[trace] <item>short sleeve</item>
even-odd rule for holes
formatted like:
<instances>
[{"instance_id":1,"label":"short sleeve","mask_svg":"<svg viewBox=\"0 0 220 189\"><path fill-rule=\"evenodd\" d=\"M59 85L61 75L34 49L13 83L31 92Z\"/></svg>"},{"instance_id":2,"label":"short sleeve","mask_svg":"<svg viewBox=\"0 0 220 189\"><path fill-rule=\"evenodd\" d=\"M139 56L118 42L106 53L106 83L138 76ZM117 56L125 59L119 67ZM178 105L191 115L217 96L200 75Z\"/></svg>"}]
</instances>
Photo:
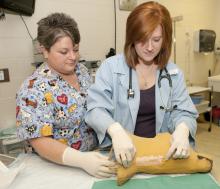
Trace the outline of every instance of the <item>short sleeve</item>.
<instances>
[{"instance_id":1,"label":"short sleeve","mask_svg":"<svg viewBox=\"0 0 220 189\"><path fill-rule=\"evenodd\" d=\"M36 87L30 88L29 87L27 82L27 85L24 81L24 83L19 91L16 96L16 116L17 134L20 139L24 140L45 136L49 136L53 135L53 122L54 120L53 111L51 111L53 98L51 93L49 92L45 93L41 91L37 88Z\"/></svg>"}]
</instances>

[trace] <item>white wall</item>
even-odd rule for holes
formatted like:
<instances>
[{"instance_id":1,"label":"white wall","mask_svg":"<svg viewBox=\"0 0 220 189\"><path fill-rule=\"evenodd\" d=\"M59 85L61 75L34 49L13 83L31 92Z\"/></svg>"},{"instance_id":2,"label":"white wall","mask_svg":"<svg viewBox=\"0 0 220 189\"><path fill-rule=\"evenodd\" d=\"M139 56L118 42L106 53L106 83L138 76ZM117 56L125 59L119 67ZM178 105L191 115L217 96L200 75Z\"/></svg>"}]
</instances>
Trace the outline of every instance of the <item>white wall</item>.
<instances>
[{"instance_id":1,"label":"white wall","mask_svg":"<svg viewBox=\"0 0 220 189\"><path fill-rule=\"evenodd\" d=\"M114 0L36 0L35 12L33 16L24 18L31 33L35 39L37 31L37 21L42 18L55 11L64 12L71 15L78 23L82 38L80 46L80 50L82 58L88 60L103 60L110 47L114 47ZM219 42L220 38L218 35L220 31L220 26L217 24L220 19L220 0L160 0L159 2L165 5L170 11L172 16L183 15L183 20L176 24L177 44L177 64L185 71L186 77L191 83L205 85L207 82L208 69L213 69L213 64L215 60L212 54L206 56L199 54L195 54L192 50L192 41L193 31L199 29L212 29L216 31ZM15 94L23 80L35 69L30 65L33 61L32 48L32 42L20 17L16 15L6 14L6 21L0 21L0 68L9 68L10 78L10 82L4 83L0 83L0 127L15 125ZM122 52L125 38L125 30L126 18L130 12L118 10L118 0L116 0L117 10L117 52ZM189 35L188 45L187 43L186 31ZM138 4L144 2L144 0L138 0ZM187 68L187 65L190 65L190 74Z\"/></svg>"}]
</instances>

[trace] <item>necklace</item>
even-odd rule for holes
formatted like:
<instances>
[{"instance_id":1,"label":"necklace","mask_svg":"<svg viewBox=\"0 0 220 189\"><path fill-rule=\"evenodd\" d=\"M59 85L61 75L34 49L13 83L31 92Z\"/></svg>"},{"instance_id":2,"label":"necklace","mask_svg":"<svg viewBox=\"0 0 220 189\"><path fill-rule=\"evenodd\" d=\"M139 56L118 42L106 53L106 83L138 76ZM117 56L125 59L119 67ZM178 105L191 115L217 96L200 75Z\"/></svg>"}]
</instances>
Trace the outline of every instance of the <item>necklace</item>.
<instances>
[{"instance_id":1,"label":"necklace","mask_svg":"<svg viewBox=\"0 0 220 189\"><path fill-rule=\"evenodd\" d=\"M139 69L136 69L137 72L140 77L140 78L142 82L140 83L142 83L144 88L147 88L149 86L152 74L152 72L154 65L152 64L148 70L143 73L141 67L136 67ZM148 77L150 79L147 79ZM147 75L147 78L146 77Z\"/></svg>"},{"instance_id":2,"label":"necklace","mask_svg":"<svg viewBox=\"0 0 220 189\"><path fill-rule=\"evenodd\" d=\"M147 87L148 85L148 83L144 76L144 74L139 70L138 72L142 79L144 87Z\"/></svg>"}]
</instances>

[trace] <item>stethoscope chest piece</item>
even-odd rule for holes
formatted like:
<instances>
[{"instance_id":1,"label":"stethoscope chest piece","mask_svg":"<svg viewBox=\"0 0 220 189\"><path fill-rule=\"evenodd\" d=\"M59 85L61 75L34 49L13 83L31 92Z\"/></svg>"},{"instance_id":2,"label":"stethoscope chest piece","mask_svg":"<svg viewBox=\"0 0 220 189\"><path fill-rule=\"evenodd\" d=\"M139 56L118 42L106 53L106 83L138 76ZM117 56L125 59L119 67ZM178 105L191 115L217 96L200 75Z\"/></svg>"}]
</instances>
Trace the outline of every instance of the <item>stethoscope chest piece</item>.
<instances>
[{"instance_id":1,"label":"stethoscope chest piece","mask_svg":"<svg viewBox=\"0 0 220 189\"><path fill-rule=\"evenodd\" d=\"M130 88L127 90L128 98L127 96L128 100L130 98L134 98L135 93L133 89L132 91L132 88Z\"/></svg>"},{"instance_id":2,"label":"stethoscope chest piece","mask_svg":"<svg viewBox=\"0 0 220 189\"><path fill-rule=\"evenodd\" d=\"M129 87L127 91L128 97L127 95L128 100L130 98L134 98L135 93L133 89L132 88L132 69L133 68L129 67Z\"/></svg>"}]
</instances>

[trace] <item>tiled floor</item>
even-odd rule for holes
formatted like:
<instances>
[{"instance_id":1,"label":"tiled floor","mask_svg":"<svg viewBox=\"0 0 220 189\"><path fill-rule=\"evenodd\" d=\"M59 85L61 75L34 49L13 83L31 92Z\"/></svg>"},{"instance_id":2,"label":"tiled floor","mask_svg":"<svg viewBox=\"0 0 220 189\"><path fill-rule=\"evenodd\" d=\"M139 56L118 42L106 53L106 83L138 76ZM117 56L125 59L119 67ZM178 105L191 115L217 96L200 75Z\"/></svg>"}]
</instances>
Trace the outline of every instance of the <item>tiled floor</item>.
<instances>
[{"instance_id":1,"label":"tiled floor","mask_svg":"<svg viewBox=\"0 0 220 189\"><path fill-rule=\"evenodd\" d=\"M196 137L196 149L199 151L197 152L209 154L213 159L213 168L212 173L218 181L219 183L220 181L220 127L214 124L212 126L212 131L210 132L208 132L209 123L199 123Z\"/></svg>"}]
</instances>

